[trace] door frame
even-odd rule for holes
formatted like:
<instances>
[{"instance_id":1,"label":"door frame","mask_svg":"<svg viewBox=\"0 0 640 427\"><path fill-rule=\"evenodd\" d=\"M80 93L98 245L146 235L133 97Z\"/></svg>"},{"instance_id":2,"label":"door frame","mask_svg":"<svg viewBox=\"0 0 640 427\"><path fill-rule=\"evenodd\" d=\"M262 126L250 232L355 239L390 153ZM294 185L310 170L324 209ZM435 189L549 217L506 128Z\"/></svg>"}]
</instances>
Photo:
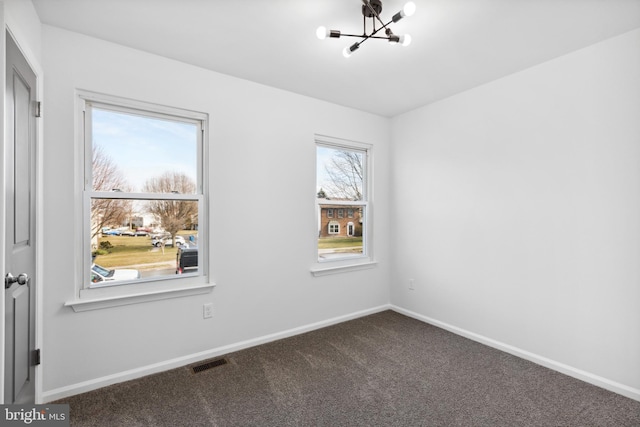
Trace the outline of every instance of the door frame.
<instances>
[{"instance_id":1,"label":"door frame","mask_svg":"<svg viewBox=\"0 0 640 427\"><path fill-rule=\"evenodd\" d=\"M36 348L41 349L43 354L42 363L35 367L35 403L42 403L42 369L46 362L46 354L43 348L43 318L42 314L43 272L43 180L42 174L43 168L42 158L43 138L43 119L37 119L36 124L35 172L36 186L36 259L35 308ZM2 101L0 105L0 128L2 136L2 146L0 152L0 160L1 170L6 170L6 164L5 151L7 142L6 113L5 109L6 101L6 56L5 52L6 40L6 32L10 33L31 68L36 76L36 96L38 100L43 101L43 71L37 57L26 42L30 38L24 34L24 30L18 23L14 23L10 15L5 13L5 4L0 0L0 42L3 48L0 57L0 65L2 81L0 92ZM0 229L2 230L0 242L0 271L4 272L6 268L5 261L6 218L5 211L6 191L4 174L0 172ZM0 319L0 342L4 343L0 347L0 384L4 384L4 362L5 358L4 339L5 315L4 317L5 293L0 292L0 305L2 312ZM0 403L4 403L4 387L0 387Z\"/></svg>"}]
</instances>

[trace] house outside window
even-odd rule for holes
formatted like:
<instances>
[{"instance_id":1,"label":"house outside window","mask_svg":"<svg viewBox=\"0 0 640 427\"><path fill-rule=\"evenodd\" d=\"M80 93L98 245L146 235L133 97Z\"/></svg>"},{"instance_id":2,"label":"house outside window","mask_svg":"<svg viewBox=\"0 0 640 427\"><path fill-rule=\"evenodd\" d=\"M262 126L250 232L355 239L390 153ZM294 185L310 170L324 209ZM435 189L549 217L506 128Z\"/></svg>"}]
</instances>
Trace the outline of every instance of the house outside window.
<instances>
[{"instance_id":1,"label":"house outside window","mask_svg":"<svg viewBox=\"0 0 640 427\"><path fill-rule=\"evenodd\" d=\"M333 210L334 214L340 210L336 207L332 208L328 207L333 205L327 204L320 208L321 225L319 235L320 239L332 236L335 237L356 237L361 238L363 235L363 223L361 215L356 215L359 220L355 224L352 217L351 219L333 215L329 213ZM360 244L360 239L354 239L353 242L358 245ZM348 229L349 224L352 224L351 233L348 233L349 227ZM358 208L353 210L359 212ZM338 243L337 239L335 242Z\"/></svg>"}]
</instances>

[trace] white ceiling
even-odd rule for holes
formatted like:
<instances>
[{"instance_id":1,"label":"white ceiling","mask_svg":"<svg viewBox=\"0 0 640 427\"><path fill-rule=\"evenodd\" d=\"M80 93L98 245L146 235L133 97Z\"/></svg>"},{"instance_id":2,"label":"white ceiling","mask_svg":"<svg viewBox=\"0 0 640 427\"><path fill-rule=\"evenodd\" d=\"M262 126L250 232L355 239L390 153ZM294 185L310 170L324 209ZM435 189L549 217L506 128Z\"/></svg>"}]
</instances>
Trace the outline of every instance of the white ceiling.
<instances>
[{"instance_id":1,"label":"white ceiling","mask_svg":"<svg viewBox=\"0 0 640 427\"><path fill-rule=\"evenodd\" d=\"M360 34L362 30L361 0L32 0L42 22L248 80L385 116L393 116L521 70L608 38L640 27L640 0L414 0L417 6L416 14L391 26L395 34L409 33L413 40L409 47L393 46L383 40L369 40L347 60L342 55L342 49L358 40L349 38L318 40L314 32L319 25L349 33ZM382 18L386 22L401 8L406 0L383 0Z\"/></svg>"}]
</instances>

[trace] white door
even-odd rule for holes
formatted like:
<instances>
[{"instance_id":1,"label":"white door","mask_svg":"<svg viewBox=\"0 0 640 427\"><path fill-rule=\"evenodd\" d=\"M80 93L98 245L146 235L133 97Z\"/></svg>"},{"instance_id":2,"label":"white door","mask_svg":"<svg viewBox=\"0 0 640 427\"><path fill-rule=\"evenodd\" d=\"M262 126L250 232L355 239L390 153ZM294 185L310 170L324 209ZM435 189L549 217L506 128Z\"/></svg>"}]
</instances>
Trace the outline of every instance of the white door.
<instances>
[{"instance_id":1,"label":"white door","mask_svg":"<svg viewBox=\"0 0 640 427\"><path fill-rule=\"evenodd\" d=\"M35 349L35 244L36 181L35 170L36 126L36 77L8 32L6 38L6 121L7 127L6 152L6 221L5 321L5 363L4 400L6 404L17 403L23 404L34 403L35 395L35 364L39 363L39 353Z\"/></svg>"}]
</instances>

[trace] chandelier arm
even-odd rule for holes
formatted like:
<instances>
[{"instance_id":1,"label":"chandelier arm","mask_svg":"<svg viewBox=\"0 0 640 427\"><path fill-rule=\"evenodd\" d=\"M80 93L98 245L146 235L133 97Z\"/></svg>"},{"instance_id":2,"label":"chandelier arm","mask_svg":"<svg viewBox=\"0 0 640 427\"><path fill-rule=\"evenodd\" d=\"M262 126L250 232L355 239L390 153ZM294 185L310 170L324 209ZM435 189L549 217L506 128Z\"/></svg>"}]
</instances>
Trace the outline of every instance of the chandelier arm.
<instances>
[{"instance_id":1,"label":"chandelier arm","mask_svg":"<svg viewBox=\"0 0 640 427\"><path fill-rule=\"evenodd\" d=\"M362 0L362 1L372 14L380 23L383 27L383 28L387 29L388 27L387 26L392 22L391 20L388 24L384 24L379 15L368 0ZM373 31L375 32L371 34L376 34L374 33L378 31ZM374 26L375 24L375 19L374 21Z\"/></svg>"},{"instance_id":2,"label":"chandelier arm","mask_svg":"<svg viewBox=\"0 0 640 427\"><path fill-rule=\"evenodd\" d=\"M353 34L340 33L341 38L342 37L357 37L365 39L368 38L389 39L389 35L391 35L394 33L390 32L390 34L384 37L380 36L374 36L380 31L387 26L393 22L391 21L382 27L377 29L370 34L365 34L367 33L361 35Z\"/></svg>"},{"instance_id":3,"label":"chandelier arm","mask_svg":"<svg viewBox=\"0 0 640 427\"><path fill-rule=\"evenodd\" d=\"M362 40L356 43L356 48L359 48L360 45L370 38L370 36L364 36L366 37L362 37Z\"/></svg>"},{"instance_id":4,"label":"chandelier arm","mask_svg":"<svg viewBox=\"0 0 640 427\"><path fill-rule=\"evenodd\" d=\"M389 28L388 31L388 32L386 37L376 36L375 35L384 28L386 28L383 23L383 27L379 28L366 37L370 38L374 38L387 39L391 38L389 36L393 34Z\"/></svg>"},{"instance_id":5,"label":"chandelier arm","mask_svg":"<svg viewBox=\"0 0 640 427\"><path fill-rule=\"evenodd\" d=\"M347 34L342 33L341 32L340 37L352 37L364 39L370 38L377 39L383 39L388 40L390 36L385 36L367 35Z\"/></svg>"},{"instance_id":6,"label":"chandelier arm","mask_svg":"<svg viewBox=\"0 0 640 427\"><path fill-rule=\"evenodd\" d=\"M374 38L375 39L390 39L390 37L388 35L387 37L375 36L375 32L376 33L382 29L383 28L379 28L379 29L372 33L373 34L362 36L355 36L357 37L361 37L362 39L361 41L356 43L357 47L358 47L367 40L370 39Z\"/></svg>"}]
</instances>

